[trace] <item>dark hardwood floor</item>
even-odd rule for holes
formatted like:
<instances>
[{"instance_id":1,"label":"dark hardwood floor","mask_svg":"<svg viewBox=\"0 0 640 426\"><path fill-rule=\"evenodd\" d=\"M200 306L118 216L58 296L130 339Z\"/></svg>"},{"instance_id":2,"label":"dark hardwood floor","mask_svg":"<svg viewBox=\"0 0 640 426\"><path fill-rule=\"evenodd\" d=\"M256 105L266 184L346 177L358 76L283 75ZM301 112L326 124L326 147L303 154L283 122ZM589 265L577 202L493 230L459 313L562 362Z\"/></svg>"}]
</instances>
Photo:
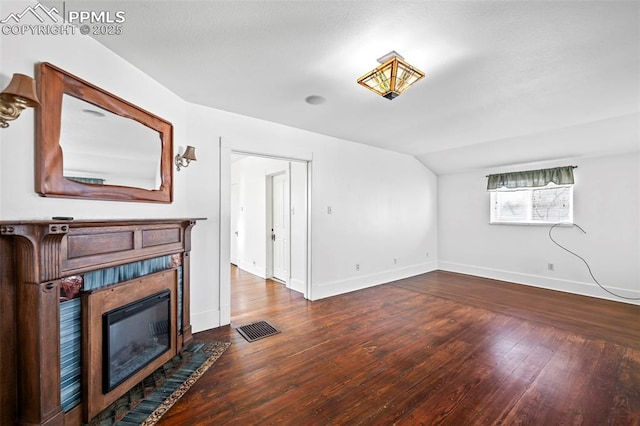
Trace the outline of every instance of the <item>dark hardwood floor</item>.
<instances>
[{"instance_id":1,"label":"dark hardwood floor","mask_svg":"<svg viewBox=\"0 0 640 426\"><path fill-rule=\"evenodd\" d=\"M263 280L232 267L232 325L196 334L196 339L229 341L233 344L211 368L162 418L160 425L344 425L439 424L448 425L640 425L640 307L440 271L310 303L278 283ZM280 329L282 333L248 344L234 327L265 319Z\"/></svg>"}]
</instances>

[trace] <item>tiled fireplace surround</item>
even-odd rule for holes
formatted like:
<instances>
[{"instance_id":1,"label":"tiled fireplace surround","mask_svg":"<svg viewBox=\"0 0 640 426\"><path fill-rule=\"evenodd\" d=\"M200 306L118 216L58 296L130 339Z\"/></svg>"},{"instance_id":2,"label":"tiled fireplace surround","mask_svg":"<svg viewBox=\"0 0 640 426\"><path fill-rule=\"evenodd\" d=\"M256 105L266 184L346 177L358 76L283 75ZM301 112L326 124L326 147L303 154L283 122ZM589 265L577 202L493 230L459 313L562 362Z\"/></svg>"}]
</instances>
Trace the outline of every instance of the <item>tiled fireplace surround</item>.
<instances>
[{"instance_id":1,"label":"tiled fireplace surround","mask_svg":"<svg viewBox=\"0 0 640 426\"><path fill-rule=\"evenodd\" d=\"M0 222L0 330L1 334L0 365L16 367L0 369L0 423L32 425L79 425L92 417L178 351L191 340L189 300L189 262L191 230L197 219L155 219L149 220L73 221L44 221ZM107 394L102 393L102 369L101 317L102 313L165 289L171 290L171 304L173 337L169 351ZM85 281L79 297L68 300L68 282Z\"/></svg>"}]
</instances>

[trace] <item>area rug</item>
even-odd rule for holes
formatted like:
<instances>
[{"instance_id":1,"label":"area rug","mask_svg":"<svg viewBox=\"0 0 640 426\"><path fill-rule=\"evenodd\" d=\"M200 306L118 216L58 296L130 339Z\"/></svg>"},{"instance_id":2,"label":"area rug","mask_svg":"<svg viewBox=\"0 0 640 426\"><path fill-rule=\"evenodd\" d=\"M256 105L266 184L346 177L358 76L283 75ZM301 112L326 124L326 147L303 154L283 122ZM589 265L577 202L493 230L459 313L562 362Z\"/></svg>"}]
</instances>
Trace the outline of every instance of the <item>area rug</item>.
<instances>
[{"instance_id":1,"label":"area rug","mask_svg":"<svg viewBox=\"0 0 640 426\"><path fill-rule=\"evenodd\" d=\"M104 410L89 423L90 426L106 426L115 425L128 426L137 425L150 426L156 424L159 420L191 387L217 360L230 345L230 343L216 342L194 342L187 346L177 355L163 366L157 370Z\"/></svg>"}]
</instances>

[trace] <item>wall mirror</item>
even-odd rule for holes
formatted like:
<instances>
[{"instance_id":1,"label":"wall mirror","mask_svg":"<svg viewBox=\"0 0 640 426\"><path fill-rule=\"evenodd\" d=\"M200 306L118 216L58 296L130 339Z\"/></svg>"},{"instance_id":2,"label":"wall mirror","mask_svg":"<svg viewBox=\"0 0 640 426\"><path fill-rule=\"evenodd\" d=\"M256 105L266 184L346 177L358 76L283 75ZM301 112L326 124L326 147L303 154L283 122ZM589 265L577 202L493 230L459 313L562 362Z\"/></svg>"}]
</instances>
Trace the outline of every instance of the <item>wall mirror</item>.
<instances>
[{"instance_id":1,"label":"wall mirror","mask_svg":"<svg viewBox=\"0 0 640 426\"><path fill-rule=\"evenodd\" d=\"M173 128L171 123L63 70L48 63L41 63L38 67L37 77L38 89L41 105L36 111L36 192L43 196L124 201L159 202L168 203L172 202L172 146Z\"/></svg>"}]
</instances>

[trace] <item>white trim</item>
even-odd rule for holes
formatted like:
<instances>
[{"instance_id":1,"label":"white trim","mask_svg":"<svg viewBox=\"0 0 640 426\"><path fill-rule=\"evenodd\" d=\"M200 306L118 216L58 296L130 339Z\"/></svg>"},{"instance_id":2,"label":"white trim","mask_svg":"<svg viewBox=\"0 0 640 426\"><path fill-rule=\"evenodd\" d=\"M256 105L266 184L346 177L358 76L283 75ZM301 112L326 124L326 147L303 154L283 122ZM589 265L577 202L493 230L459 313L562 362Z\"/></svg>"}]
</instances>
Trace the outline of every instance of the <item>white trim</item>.
<instances>
[{"instance_id":1,"label":"white trim","mask_svg":"<svg viewBox=\"0 0 640 426\"><path fill-rule=\"evenodd\" d=\"M324 298L355 291L375 286L410 277L433 271L437 269L437 263L433 261L401 268L394 269L364 276L314 285L313 300L318 300Z\"/></svg>"},{"instance_id":2,"label":"white trim","mask_svg":"<svg viewBox=\"0 0 640 426\"><path fill-rule=\"evenodd\" d=\"M222 273L223 257L222 258L223 243L220 237L223 233L223 221L219 219L218 222L218 271L219 275L218 288L218 303L219 307L218 326L227 322L227 318L222 316L222 312L230 311L230 305L222 305L222 296L223 282L230 281L230 276L225 278ZM222 174L222 137L218 136L218 173L219 185L220 185ZM222 218L222 205L223 193L221 185L218 192L218 218ZM230 252L230 246L229 248L229 254Z\"/></svg>"},{"instance_id":3,"label":"white trim","mask_svg":"<svg viewBox=\"0 0 640 426\"><path fill-rule=\"evenodd\" d=\"M295 157L283 156L267 154L256 152L239 150L230 148L232 154L243 155L255 157L259 157L269 159L289 161L304 162L310 162L312 159L299 158Z\"/></svg>"},{"instance_id":4,"label":"white trim","mask_svg":"<svg viewBox=\"0 0 640 426\"><path fill-rule=\"evenodd\" d=\"M192 328L192 333L196 333L202 331L218 327L221 325L220 319L225 317L221 313L221 311L216 309L217 310L208 310L203 312L193 313L192 311L190 319Z\"/></svg>"},{"instance_id":5,"label":"white trim","mask_svg":"<svg viewBox=\"0 0 640 426\"><path fill-rule=\"evenodd\" d=\"M547 277L543 276L489 268L479 266L462 264L453 262L439 261L438 264L440 270L459 273L493 279L519 284L542 288L574 294L609 300L631 304L640 305L640 300L629 300L615 297L601 289L594 283L588 283ZM640 297L640 291L608 287L609 290L627 297Z\"/></svg>"},{"instance_id":6,"label":"white trim","mask_svg":"<svg viewBox=\"0 0 640 426\"><path fill-rule=\"evenodd\" d=\"M286 222L286 235L287 243L285 264L286 266L286 287L291 289L292 271L291 259L292 235L292 218L291 220L292 212L292 186L291 182L292 178L291 162L288 162L286 171L287 197L287 202L286 209L287 207Z\"/></svg>"},{"instance_id":7,"label":"white trim","mask_svg":"<svg viewBox=\"0 0 640 426\"><path fill-rule=\"evenodd\" d=\"M265 270L263 275L259 275L265 278L273 278L273 243L271 235L272 235L273 219L273 177L283 173L280 171L273 174L269 174L265 175L265 207L264 211L265 215L265 233L264 237L265 253L264 264L265 262Z\"/></svg>"},{"instance_id":8,"label":"white trim","mask_svg":"<svg viewBox=\"0 0 640 426\"><path fill-rule=\"evenodd\" d=\"M266 228L265 273L264 277L273 278L283 281L286 287L290 289L291 271L291 178L291 162L289 161L286 168L280 171L265 175L266 197L266 206L265 210L266 216ZM286 230L285 234L286 240L285 252L286 252L285 262L286 276L283 278L274 278L273 257L273 242L271 238L273 225L273 178L284 174L287 187L286 199L287 203L285 208L286 212Z\"/></svg>"},{"instance_id":9,"label":"white trim","mask_svg":"<svg viewBox=\"0 0 640 426\"><path fill-rule=\"evenodd\" d=\"M313 286L312 279L312 221L312 179L313 157L313 152L310 160L306 162L307 182L306 200L307 204L307 230L306 239L307 249L306 270L307 274L306 279L306 284L303 292L305 299L312 300L312 290Z\"/></svg>"},{"instance_id":10,"label":"white trim","mask_svg":"<svg viewBox=\"0 0 640 426\"><path fill-rule=\"evenodd\" d=\"M240 269L251 274L259 277L263 279L266 279L271 277L267 277L267 271L263 268L255 266L250 263L246 262L239 262L237 266Z\"/></svg>"},{"instance_id":11,"label":"white trim","mask_svg":"<svg viewBox=\"0 0 640 426\"><path fill-rule=\"evenodd\" d=\"M291 279L290 282L290 286L289 288L294 291L298 292L304 295L305 287L305 282L301 280Z\"/></svg>"},{"instance_id":12,"label":"white trim","mask_svg":"<svg viewBox=\"0 0 640 426\"><path fill-rule=\"evenodd\" d=\"M231 150L223 146L223 142L222 137L219 137L219 186L218 190L219 194L219 210L218 215L219 231L218 235L219 241L219 250L218 254L219 260L219 287L218 299L220 318L219 325L223 325L230 324L231 300L230 253L230 196L231 186L230 171L231 163L230 159L231 155Z\"/></svg>"}]
</instances>

